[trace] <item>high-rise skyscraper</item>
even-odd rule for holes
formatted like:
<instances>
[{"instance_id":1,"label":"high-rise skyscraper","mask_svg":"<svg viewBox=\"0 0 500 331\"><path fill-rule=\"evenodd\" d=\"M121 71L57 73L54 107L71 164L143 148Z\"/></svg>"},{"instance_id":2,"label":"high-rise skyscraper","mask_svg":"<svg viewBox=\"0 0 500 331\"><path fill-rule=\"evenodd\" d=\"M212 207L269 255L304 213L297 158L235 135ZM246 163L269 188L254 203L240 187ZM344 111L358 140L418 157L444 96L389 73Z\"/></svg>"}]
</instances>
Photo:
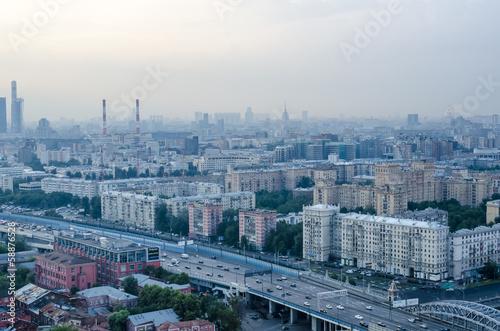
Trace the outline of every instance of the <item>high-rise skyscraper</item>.
<instances>
[{"instance_id":1,"label":"high-rise skyscraper","mask_svg":"<svg viewBox=\"0 0 500 331\"><path fill-rule=\"evenodd\" d=\"M24 100L17 97L17 85L16 81L12 81L11 86L12 95L11 114L11 133L22 133L23 129L23 116Z\"/></svg>"},{"instance_id":2,"label":"high-rise skyscraper","mask_svg":"<svg viewBox=\"0 0 500 331\"><path fill-rule=\"evenodd\" d=\"M248 125L249 124L253 122L253 114L252 109L251 107L247 107L247 110L245 114L245 121Z\"/></svg>"},{"instance_id":3,"label":"high-rise skyscraper","mask_svg":"<svg viewBox=\"0 0 500 331\"><path fill-rule=\"evenodd\" d=\"M408 126L413 126L418 124L418 114L408 114L408 118L407 122Z\"/></svg>"},{"instance_id":4,"label":"high-rise skyscraper","mask_svg":"<svg viewBox=\"0 0 500 331\"><path fill-rule=\"evenodd\" d=\"M302 120L303 122L307 122L308 120L308 112L307 110L303 110L302 113Z\"/></svg>"},{"instance_id":5,"label":"high-rise skyscraper","mask_svg":"<svg viewBox=\"0 0 500 331\"><path fill-rule=\"evenodd\" d=\"M286 107L286 103L285 101L284 111L283 109L282 118L282 122L283 126L287 126L289 121L289 113L288 115Z\"/></svg>"},{"instance_id":6,"label":"high-rise skyscraper","mask_svg":"<svg viewBox=\"0 0 500 331\"><path fill-rule=\"evenodd\" d=\"M0 133L6 133L7 131L7 117L6 98L4 97L0 97Z\"/></svg>"}]
</instances>

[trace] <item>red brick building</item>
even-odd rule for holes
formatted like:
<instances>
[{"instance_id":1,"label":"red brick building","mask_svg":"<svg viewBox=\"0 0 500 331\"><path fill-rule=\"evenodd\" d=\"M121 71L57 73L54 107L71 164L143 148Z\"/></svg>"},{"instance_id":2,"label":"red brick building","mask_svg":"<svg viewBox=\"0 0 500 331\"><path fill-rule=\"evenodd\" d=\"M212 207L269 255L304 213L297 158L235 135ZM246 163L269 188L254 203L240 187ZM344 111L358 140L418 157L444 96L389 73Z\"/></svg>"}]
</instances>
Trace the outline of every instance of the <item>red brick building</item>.
<instances>
[{"instance_id":1,"label":"red brick building","mask_svg":"<svg viewBox=\"0 0 500 331\"><path fill-rule=\"evenodd\" d=\"M136 244L130 240L116 238L97 235L92 233L76 234L72 234L66 235L56 235L54 239L54 252L62 252L86 258L96 262L97 266L97 275L96 280L104 285L118 286L118 279L133 274L142 274L148 265L152 265L156 268L160 267L159 247Z\"/></svg>"},{"instance_id":2,"label":"red brick building","mask_svg":"<svg viewBox=\"0 0 500 331\"><path fill-rule=\"evenodd\" d=\"M89 259L63 253L55 252L40 255L36 257L35 272L35 284L47 289L65 289L69 291L73 285L82 290L89 288L96 282L97 270L97 266L96 262Z\"/></svg>"},{"instance_id":3,"label":"red brick building","mask_svg":"<svg viewBox=\"0 0 500 331\"><path fill-rule=\"evenodd\" d=\"M189 237L195 237L199 238L201 237L208 238L211 236L216 235L218 225L222 222L223 212L223 205L217 205L206 203L208 204L190 204L188 209L189 211Z\"/></svg>"},{"instance_id":4,"label":"red brick building","mask_svg":"<svg viewBox=\"0 0 500 331\"><path fill-rule=\"evenodd\" d=\"M239 239L241 243L242 236L246 236L250 244L254 246L257 249L262 249L271 230L276 228L276 212L274 211L255 209L257 210L243 211L239 211Z\"/></svg>"}]
</instances>

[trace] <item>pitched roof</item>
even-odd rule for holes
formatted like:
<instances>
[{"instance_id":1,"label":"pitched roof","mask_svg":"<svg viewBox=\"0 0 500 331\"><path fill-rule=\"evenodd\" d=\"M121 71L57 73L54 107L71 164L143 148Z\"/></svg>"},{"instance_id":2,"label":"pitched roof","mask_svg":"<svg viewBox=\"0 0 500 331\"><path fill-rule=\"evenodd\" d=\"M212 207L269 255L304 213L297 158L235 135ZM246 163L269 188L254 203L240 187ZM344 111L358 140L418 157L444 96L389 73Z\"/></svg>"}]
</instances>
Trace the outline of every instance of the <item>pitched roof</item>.
<instances>
[{"instance_id":1,"label":"pitched roof","mask_svg":"<svg viewBox=\"0 0 500 331\"><path fill-rule=\"evenodd\" d=\"M96 287L77 292L76 294L89 298L104 296L107 296L117 300L123 300L138 299L138 297L134 295L126 293L112 287L108 286L99 286L101 287Z\"/></svg>"},{"instance_id":2,"label":"pitched roof","mask_svg":"<svg viewBox=\"0 0 500 331\"><path fill-rule=\"evenodd\" d=\"M164 310L160 310L142 314L132 315L127 318L134 326L138 326L147 323L153 322L156 327L166 322L174 323L179 321L178 316L172 309L166 309Z\"/></svg>"},{"instance_id":3,"label":"pitched roof","mask_svg":"<svg viewBox=\"0 0 500 331\"><path fill-rule=\"evenodd\" d=\"M27 305L29 305L33 303L44 296L51 292L50 291L42 288L30 283L21 288L17 290L15 296L17 301L23 302Z\"/></svg>"}]
</instances>

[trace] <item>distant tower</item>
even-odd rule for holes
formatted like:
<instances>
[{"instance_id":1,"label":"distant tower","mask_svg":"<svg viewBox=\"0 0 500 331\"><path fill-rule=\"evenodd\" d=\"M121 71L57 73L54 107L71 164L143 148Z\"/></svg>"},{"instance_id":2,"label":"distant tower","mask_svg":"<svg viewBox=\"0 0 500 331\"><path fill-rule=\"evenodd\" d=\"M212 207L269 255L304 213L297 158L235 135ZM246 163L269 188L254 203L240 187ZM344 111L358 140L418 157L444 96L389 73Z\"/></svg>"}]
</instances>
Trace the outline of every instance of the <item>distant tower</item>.
<instances>
[{"instance_id":1,"label":"distant tower","mask_svg":"<svg viewBox=\"0 0 500 331\"><path fill-rule=\"evenodd\" d=\"M284 126L286 126L288 124L289 120L289 116L287 112L286 105L286 101L284 107L284 108L282 116L282 121Z\"/></svg>"},{"instance_id":2,"label":"distant tower","mask_svg":"<svg viewBox=\"0 0 500 331\"><path fill-rule=\"evenodd\" d=\"M0 97L0 133L7 133L7 117L6 98L4 97Z\"/></svg>"},{"instance_id":3,"label":"distant tower","mask_svg":"<svg viewBox=\"0 0 500 331\"><path fill-rule=\"evenodd\" d=\"M136 134L140 134L140 125L139 108L139 99L136 99Z\"/></svg>"},{"instance_id":4,"label":"distant tower","mask_svg":"<svg viewBox=\"0 0 500 331\"><path fill-rule=\"evenodd\" d=\"M103 136L107 136L107 130L106 113L106 101L107 100L103 99L103 104L102 102L103 108Z\"/></svg>"},{"instance_id":5,"label":"distant tower","mask_svg":"<svg viewBox=\"0 0 500 331\"><path fill-rule=\"evenodd\" d=\"M392 282L391 283L390 287L388 290L388 301L393 302L395 301L398 296L398 290L396 285L394 281Z\"/></svg>"},{"instance_id":6,"label":"distant tower","mask_svg":"<svg viewBox=\"0 0 500 331\"><path fill-rule=\"evenodd\" d=\"M302 120L304 123L308 121L308 112L307 110L303 110L302 113Z\"/></svg>"},{"instance_id":7,"label":"distant tower","mask_svg":"<svg viewBox=\"0 0 500 331\"><path fill-rule=\"evenodd\" d=\"M249 124L253 122L253 114L252 109L251 107L247 107L247 110L245 114L245 121L248 125Z\"/></svg>"},{"instance_id":8,"label":"distant tower","mask_svg":"<svg viewBox=\"0 0 500 331\"><path fill-rule=\"evenodd\" d=\"M16 81L12 81L11 86L12 97L11 112L11 133L22 133L23 127L23 116L24 100L17 97L17 85Z\"/></svg>"},{"instance_id":9,"label":"distant tower","mask_svg":"<svg viewBox=\"0 0 500 331\"><path fill-rule=\"evenodd\" d=\"M418 124L418 114L408 114L407 125L409 126L413 126Z\"/></svg>"}]
</instances>

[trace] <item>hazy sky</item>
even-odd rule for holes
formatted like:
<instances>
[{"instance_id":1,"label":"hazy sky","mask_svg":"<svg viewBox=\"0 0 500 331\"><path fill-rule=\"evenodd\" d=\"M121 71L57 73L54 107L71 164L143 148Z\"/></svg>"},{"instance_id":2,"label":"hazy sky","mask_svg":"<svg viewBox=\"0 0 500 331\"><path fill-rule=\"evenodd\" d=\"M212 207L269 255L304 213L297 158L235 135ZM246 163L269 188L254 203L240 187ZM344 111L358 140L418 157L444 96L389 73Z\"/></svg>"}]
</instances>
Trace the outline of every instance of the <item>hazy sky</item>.
<instances>
[{"instance_id":1,"label":"hazy sky","mask_svg":"<svg viewBox=\"0 0 500 331\"><path fill-rule=\"evenodd\" d=\"M141 115L161 114L165 117L194 119L194 112L244 112L249 105L257 113L270 113L271 118L278 116L285 100L292 119L299 117L302 110L308 110L311 116L378 116L414 113L428 116L444 114L448 105L468 103L464 115L491 114L500 111L500 1L491 0L375 1L333 0L85 0L51 0L29 1L4 0L0 4L0 96L5 96L10 110L10 80L17 80L18 95L25 98L25 120L33 121L45 116L52 121L61 117L83 119L101 116L101 99L108 99L108 116L128 117L131 111L121 99L136 94L141 100ZM161 71L155 80L149 72Z\"/></svg>"}]
</instances>

